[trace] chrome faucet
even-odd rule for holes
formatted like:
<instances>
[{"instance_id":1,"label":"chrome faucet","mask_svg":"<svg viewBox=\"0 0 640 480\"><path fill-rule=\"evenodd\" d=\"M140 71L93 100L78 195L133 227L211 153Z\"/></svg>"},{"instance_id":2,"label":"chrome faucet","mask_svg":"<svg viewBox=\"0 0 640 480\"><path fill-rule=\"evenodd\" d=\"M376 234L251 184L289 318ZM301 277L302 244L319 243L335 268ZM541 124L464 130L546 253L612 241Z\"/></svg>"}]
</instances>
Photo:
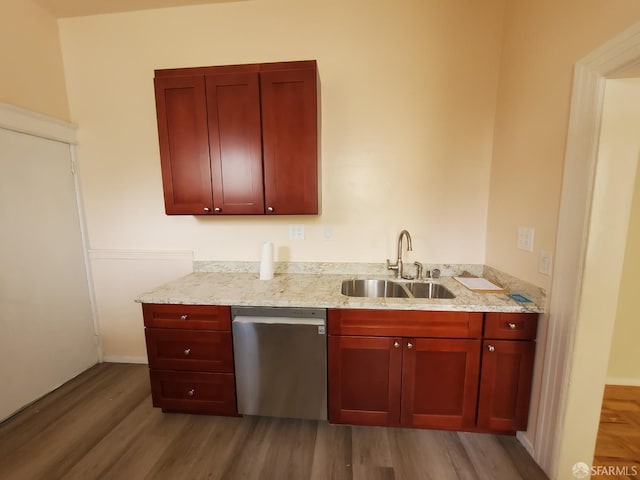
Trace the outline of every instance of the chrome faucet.
<instances>
[{"instance_id":1,"label":"chrome faucet","mask_svg":"<svg viewBox=\"0 0 640 480\"><path fill-rule=\"evenodd\" d=\"M409 233L405 228L400 233L398 238L397 255L397 260L395 264L390 263L389 259L386 260L388 270L393 270L396 272L396 276L405 279L412 279L412 277L404 276L402 254L403 238L406 237L407 241L407 251L412 251L412 241L411 237Z\"/></svg>"}]
</instances>

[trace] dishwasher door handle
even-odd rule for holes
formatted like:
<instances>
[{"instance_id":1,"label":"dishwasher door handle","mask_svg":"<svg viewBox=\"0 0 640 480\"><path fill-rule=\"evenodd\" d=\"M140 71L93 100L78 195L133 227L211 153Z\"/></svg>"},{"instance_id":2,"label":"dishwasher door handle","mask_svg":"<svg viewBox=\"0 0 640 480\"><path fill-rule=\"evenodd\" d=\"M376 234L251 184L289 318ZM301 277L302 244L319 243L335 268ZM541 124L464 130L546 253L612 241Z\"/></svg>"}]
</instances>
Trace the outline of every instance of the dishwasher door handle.
<instances>
[{"instance_id":1,"label":"dishwasher door handle","mask_svg":"<svg viewBox=\"0 0 640 480\"><path fill-rule=\"evenodd\" d=\"M239 323L264 324L277 324L300 325L311 325L320 326L325 325L325 320L318 318L304 318L282 317L260 316L235 316L232 322Z\"/></svg>"}]
</instances>

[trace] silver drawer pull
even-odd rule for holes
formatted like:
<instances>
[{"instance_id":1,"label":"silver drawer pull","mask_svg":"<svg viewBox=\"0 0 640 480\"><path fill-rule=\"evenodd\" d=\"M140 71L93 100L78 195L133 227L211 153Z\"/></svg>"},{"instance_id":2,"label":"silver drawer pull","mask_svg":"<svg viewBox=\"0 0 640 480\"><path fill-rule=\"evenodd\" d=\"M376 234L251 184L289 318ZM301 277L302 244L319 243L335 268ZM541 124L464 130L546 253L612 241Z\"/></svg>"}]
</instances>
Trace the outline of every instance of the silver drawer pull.
<instances>
[{"instance_id":1,"label":"silver drawer pull","mask_svg":"<svg viewBox=\"0 0 640 480\"><path fill-rule=\"evenodd\" d=\"M180 316L181 320L186 320L188 319L188 315L186 314L182 315L181 318Z\"/></svg>"},{"instance_id":2,"label":"silver drawer pull","mask_svg":"<svg viewBox=\"0 0 640 480\"><path fill-rule=\"evenodd\" d=\"M400 343L396 341L393 345L396 349L400 347Z\"/></svg>"},{"instance_id":3,"label":"silver drawer pull","mask_svg":"<svg viewBox=\"0 0 640 480\"><path fill-rule=\"evenodd\" d=\"M184 355L186 356L190 355L191 351L191 350L192 349L188 348L184 350Z\"/></svg>"},{"instance_id":4,"label":"silver drawer pull","mask_svg":"<svg viewBox=\"0 0 640 480\"><path fill-rule=\"evenodd\" d=\"M407 345L408 350L409 349L412 349L413 348L413 344L409 342Z\"/></svg>"},{"instance_id":5,"label":"silver drawer pull","mask_svg":"<svg viewBox=\"0 0 640 480\"><path fill-rule=\"evenodd\" d=\"M488 345L488 350L489 352L493 352L495 351L495 347L492 345Z\"/></svg>"},{"instance_id":6,"label":"silver drawer pull","mask_svg":"<svg viewBox=\"0 0 640 480\"><path fill-rule=\"evenodd\" d=\"M507 324L509 329L514 329L516 328L516 324L512 322L510 322Z\"/></svg>"},{"instance_id":7,"label":"silver drawer pull","mask_svg":"<svg viewBox=\"0 0 640 480\"><path fill-rule=\"evenodd\" d=\"M195 389L192 389L188 391L187 394L187 395L192 397L192 395L193 397L195 393Z\"/></svg>"}]
</instances>

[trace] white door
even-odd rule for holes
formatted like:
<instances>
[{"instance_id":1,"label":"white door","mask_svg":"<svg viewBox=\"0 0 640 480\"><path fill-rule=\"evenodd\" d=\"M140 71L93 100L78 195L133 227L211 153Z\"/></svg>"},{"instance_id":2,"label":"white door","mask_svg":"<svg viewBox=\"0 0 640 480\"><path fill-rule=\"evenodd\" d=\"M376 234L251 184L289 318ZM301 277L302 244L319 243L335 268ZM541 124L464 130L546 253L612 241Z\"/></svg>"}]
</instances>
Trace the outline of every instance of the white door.
<instances>
[{"instance_id":1,"label":"white door","mask_svg":"<svg viewBox=\"0 0 640 480\"><path fill-rule=\"evenodd\" d=\"M63 143L0 128L0 390L0 421L96 363L98 358L81 234L69 145Z\"/></svg>"}]
</instances>

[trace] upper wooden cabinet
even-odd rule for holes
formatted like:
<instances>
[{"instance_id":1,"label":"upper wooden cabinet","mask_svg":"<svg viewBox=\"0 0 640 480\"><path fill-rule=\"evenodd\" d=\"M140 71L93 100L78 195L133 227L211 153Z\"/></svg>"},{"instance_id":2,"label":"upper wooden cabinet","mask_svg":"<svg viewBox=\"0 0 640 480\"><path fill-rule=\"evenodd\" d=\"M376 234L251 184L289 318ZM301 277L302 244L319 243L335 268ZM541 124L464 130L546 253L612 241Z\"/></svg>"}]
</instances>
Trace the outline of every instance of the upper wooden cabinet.
<instances>
[{"instance_id":1,"label":"upper wooden cabinet","mask_svg":"<svg viewBox=\"0 0 640 480\"><path fill-rule=\"evenodd\" d=\"M315 61L159 70L155 71L155 89L160 150L166 214L318 214L317 147L318 143L317 102L317 69Z\"/></svg>"}]
</instances>

